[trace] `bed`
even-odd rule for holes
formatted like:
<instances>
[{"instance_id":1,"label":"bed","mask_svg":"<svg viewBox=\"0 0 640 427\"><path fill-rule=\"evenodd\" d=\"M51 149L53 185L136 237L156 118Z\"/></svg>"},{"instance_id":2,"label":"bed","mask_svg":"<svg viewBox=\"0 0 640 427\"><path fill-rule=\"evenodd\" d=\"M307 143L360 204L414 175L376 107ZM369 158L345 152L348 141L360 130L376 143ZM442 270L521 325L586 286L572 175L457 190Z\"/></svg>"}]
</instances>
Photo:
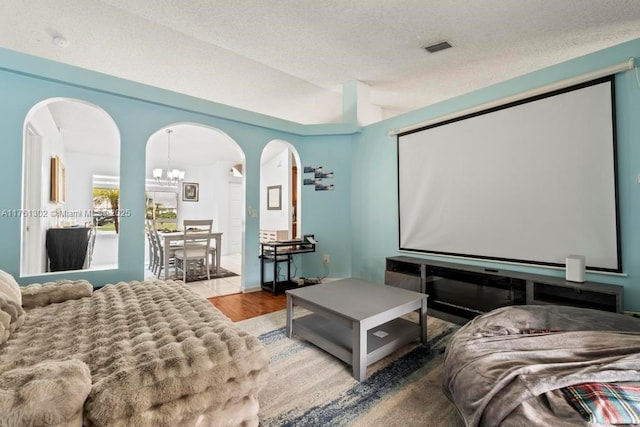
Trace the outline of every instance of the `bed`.
<instances>
[{"instance_id":1,"label":"bed","mask_svg":"<svg viewBox=\"0 0 640 427\"><path fill-rule=\"evenodd\" d=\"M11 275L0 271L0 426L213 426L258 426L259 405L256 397L268 379L269 353L257 338L240 329L205 299L197 295L181 282L153 280L142 282L122 282L95 290L86 280L62 281L19 287Z\"/></svg>"},{"instance_id":2,"label":"bed","mask_svg":"<svg viewBox=\"0 0 640 427\"><path fill-rule=\"evenodd\" d=\"M545 426L617 424L640 424L640 320L631 316L582 308L550 305L540 306L528 305L504 307L476 317L456 332L447 346L444 362L443 390L448 399L453 403L468 426Z\"/></svg>"}]
</instances>

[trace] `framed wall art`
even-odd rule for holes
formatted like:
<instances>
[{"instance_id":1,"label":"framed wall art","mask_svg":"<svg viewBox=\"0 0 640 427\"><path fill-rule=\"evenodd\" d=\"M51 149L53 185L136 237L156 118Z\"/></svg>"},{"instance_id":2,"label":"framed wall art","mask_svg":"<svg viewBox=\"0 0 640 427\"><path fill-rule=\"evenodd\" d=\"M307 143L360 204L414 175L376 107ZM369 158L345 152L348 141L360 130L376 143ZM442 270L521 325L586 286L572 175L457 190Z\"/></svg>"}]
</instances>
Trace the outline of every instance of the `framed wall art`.
<instances>
[{"instance_id":1,"label":"framed wall art","mask_svg":"<svg viewBox=\"0 0 640 427\"><path fill-rule=\"evenodd\" d=\"M192 183L184 182L183 184L182 201L199 202L199 183Z\"/></svg>"},{"instance_id":2,"label":"framed wall art","mask_svg":"<svg viewBox=\"0 0 640 427\"><path fill-rule=\"evenodd\" d=\"M282 188L281 184L276 186L267 186L267 210L282 210Z\"/></svg>"},{"instance_id":3,"label":"framed wall art","mask_svg":"<svg viewBox=\"0 0 640 427\"><path fill-rule=\"evenodd\" d=\"M64 203L66 199L66 170L62 161L58 156L51 157L50 195L50 201L57 203Z\"/></svg>"}]
</instances>

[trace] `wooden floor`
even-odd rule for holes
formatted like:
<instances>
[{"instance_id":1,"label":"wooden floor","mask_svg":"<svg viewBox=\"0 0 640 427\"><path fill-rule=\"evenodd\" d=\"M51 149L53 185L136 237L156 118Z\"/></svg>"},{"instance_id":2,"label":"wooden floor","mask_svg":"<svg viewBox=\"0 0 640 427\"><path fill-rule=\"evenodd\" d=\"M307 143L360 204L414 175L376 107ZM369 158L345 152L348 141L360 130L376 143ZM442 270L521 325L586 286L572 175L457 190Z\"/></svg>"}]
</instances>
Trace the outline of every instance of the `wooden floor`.
<instances>
[{"instance_id":1,"label":"wooden floor","mask_svg":"<svg viewBox=\"0 0 640 427\"><path fill-rule=\"evenodd\" d=\"M267 291L257 291L259 292L242 293L208 298L209 301L234 322L251 318L276 311L281 310L286 308L286 294L274 295Z\"/></svg>"}]
</instances>

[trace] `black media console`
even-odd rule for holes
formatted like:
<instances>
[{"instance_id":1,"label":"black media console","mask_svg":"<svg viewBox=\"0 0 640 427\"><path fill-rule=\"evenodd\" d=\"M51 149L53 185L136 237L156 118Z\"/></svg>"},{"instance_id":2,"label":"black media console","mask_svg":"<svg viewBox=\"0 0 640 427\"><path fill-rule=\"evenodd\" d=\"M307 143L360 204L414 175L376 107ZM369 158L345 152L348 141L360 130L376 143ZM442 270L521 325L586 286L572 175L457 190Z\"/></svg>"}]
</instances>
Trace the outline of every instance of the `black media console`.
<instances>
[{"instance_id":1,"label":"black media console","mask_svg":"<svg viewBox=\"0 0 640 427\"><path fill-rule=\"evenodd\" d=\"M463 324L477 315L500 307L521 304L553 304L577 306L615 312L623 312L623 286L589 282L580 283L567 281L562 278L461 264L428 260L406 256L386 258L385 284L428 294L428 314L456 323Z\"/></svg>"}]
</instances>

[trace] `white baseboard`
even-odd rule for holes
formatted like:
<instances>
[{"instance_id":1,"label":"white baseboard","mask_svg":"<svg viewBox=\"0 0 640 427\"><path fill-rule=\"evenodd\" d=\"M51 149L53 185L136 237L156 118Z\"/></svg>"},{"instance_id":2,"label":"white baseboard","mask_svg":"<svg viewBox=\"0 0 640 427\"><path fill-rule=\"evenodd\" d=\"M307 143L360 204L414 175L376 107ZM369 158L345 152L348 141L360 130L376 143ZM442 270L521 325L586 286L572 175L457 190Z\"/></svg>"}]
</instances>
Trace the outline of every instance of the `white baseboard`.
<instances>
[{"instance_id":1,"label":"white baseboard","mask_svg":"<svg viewBox=\"0 0 640 427\"><path fill-rule=\"evenodd\" d=\"M335 281L340 280L346 279L346 277L340 278L333 278L327 277L322 279L321 283L326 283Z\"/></svg>"}]
</instances>

